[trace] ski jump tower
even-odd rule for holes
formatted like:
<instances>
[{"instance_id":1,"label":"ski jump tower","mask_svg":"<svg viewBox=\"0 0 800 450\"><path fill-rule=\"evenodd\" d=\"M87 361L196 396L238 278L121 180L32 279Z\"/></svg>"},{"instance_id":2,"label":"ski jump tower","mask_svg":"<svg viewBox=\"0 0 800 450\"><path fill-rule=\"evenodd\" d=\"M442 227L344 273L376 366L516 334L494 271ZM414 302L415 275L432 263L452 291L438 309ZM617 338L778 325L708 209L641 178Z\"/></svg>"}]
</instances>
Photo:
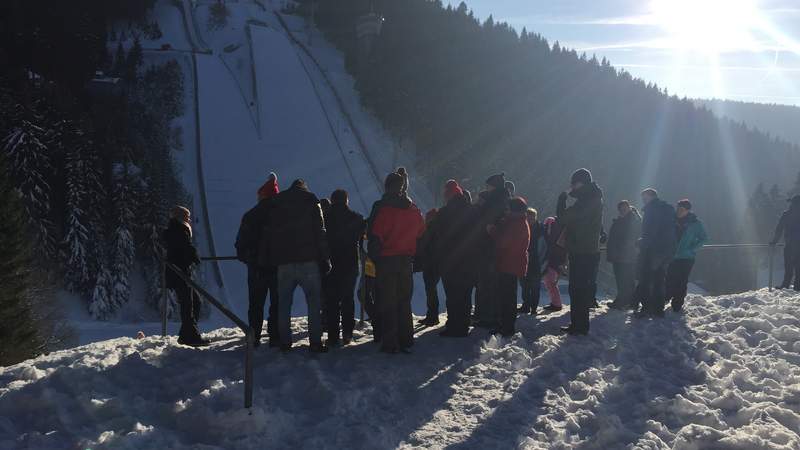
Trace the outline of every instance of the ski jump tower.
<instances>
[{"instance_id":1,"label":"ski jump tower","mask_svg":"<svg viewBox=\"0 0 800 450\"><path fill-rule=\"evenodd\" d=\"M375 41L380 34L384 18L372 11L359 17L356 24L356 29L358 52L358 70L361 72L367 70L369 57Z\"/></svg>"}]
</instances>

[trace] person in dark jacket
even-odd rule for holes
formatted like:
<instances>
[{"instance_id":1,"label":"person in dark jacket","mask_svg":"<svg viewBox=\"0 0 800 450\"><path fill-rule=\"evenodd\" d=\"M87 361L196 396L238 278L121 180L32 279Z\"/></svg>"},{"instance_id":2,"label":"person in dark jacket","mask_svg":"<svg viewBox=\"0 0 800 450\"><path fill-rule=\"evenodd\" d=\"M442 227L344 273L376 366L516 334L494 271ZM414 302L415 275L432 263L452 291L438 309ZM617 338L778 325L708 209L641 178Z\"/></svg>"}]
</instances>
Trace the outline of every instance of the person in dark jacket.
<instances>
[{"instance_id":1,"label":"person in dark jacket","mask_svg":"<svg viewBox=\"0 0 800 450\"><path fill-rule=\"evenodd\" d=\"M631 307L635 289L636 281L637 242L641 232L641 217L638 211L626 200L622 200L617 204L618 216L613 221L608 234L607 247L607 259L613 266L617 290L616 298L608 307L615 309L625 309Z\"/></svg>"},{"instance_id":2,"label":"person in dark jacket","mask_svg":"<svg viewBox=\"0 0 800 450\"><path fill-rule=\"evenodd\" d=\"M504 337L511 337L515 332L515 323L517 315L517 287L520 279L524 277L528 269L528 250L530 242L530 228L526 217L527 205L522 198L517 197L510 200L509 205L509 210L503 219L496 225L492 224L487 226L487 231L495 243L494 262L497 275L495 300L497 309L499 313L499 328L493 332L500 334Z\"/></svg>"},{"instance_id":3,"label":"person in dark jacket","mask_svg":"<svg viewBox=\"0 0 800 450\"><path fill-rule=\"evenodd\" d=\"M309 330L310 351L315 353L326 352L327 348L322 343L322 333L320 308L321 290L321 277L328 274L331 269L330 254L324 221L319 201L315 195L311 193L303 180L299 179L294 181L289 189L276 195L271 203L269 221L271 228L270 250L272 264L277 267L279 298L279 327L281 350L285 352L291 348L292 342L290 319L294 292L299 285L303 290L307 301Z\"/></svg>"},{"instance_id":4,"label":"person in dark jacket","mask_svg":"<svg viewBox=\"0 0 800 450\"><path fill-rule=\"evenodd\" d=\"M425 229L425 223L421 213L404 191L407 186L407 177L393 171L386 177L384 197L374 204L368 223L368 255L376 262L378 303L380 308L381 338L381 351L388 353L408 352L413 343L413 319L411 311L411 299L413 291L413 259L417 251L417 243Z\"/></svg>"},{"instance_id":5,"label":"person in dark jacket","mask_svg":"<svg viewBox=\"0 0 800 450\"><path fill-rule=\"evenodd\" d=\"M268 295L270 300L269 313L267 320L267 328L270 347L278 347L280 343L278 328L277 268L271 264L269 246L270 237L269 216L269 209L270 199L279 193L277 178L272 172L267 182L258 192L258 202L256 206L247 212L242 218L235 245L237 252L237 258L247 266L248 272L248 290L249 298L248 317L249 325L253 329L255 338L255 347L259 346L263 324L265 303Z\"/></svg>"},{"instance_id":6,"label":"person in dark jacket","mask_svg":"<svg viewBox=\"0 0 800 450\"><path fill-rule=\"evenodd\" d=\"M484 236L479 243L480 264L479 268L475 310L476 320L476 326L490 329L497 328L499 321L499 313L495 307L494 300L496 293L496 282L497 274L494 267L494 244L491 238L486 232L488 226L497 224L505 216L511 196L505 186L505 175L501 173L489 177L486 182L486 190L480 194L478 210L478 222Z\"/></svg>"},{"instance_id":7,"label":"person in dark jacket","mask_svg":"<svg viewBox=\"0 0 800 450\"><path fill-rule=\"evenodd\" d=\"M777 244L783 236L785 244L784 251L784 263L785 269L784 278L780 288L783 289L789 289L792 284L792 280L794 277L794 290L800 291L800 193L789 199L790 205L789 209L782 214L775 231L773 240L769 244L773 246Z\"/></svg>"},{"instance_id":8,"label":"person in dark jacket","mask_svg":"<svg viewBox=\"0 0 800 450\"><path fill-rule=\"evenodd\" d=\"M336 190L330 196L331 206L326 216L326 231L331 254L332 271L326 278L326 294L328 326L327 325L328 346L339 344L340 322L342 343L347 346L352 340L355 321L355 312L354 293L359 271L359 246L366 228L366 222L363 216L349 209L349 197L347 192L343 190Z\"/></svg>"},{"instance_id":9,"label":"person in dark jacket","mask_svg":"<svg viewBox=\"0 0 800 450\"><path fill-rule=\"evenodd\" d=\"M648 188L642 192L643 209L642 232L639 241L640 258L639 263L639 284L637 292L643 302L642 309L637 313L637 317L664 317L666 269L674 257L676 246L676 220L675 209L669 204L659 198L656 189Z\"/></svg>"},{"instance_id":10,"label":"person in dark jacket","mask_svg":"<svg viewBox=\"0 0 800 450\"><path fill-rule=\"evenodd\" d=\"M438 287L441 277L432 250L432 235L431 231L439 211L433 208L425 215L426 230L419 242L418 251L415 260L415 265L421 266L422 270L426 297L427 309L426 317L419 321L419 325L430 326L434 326L439 324L439 308Z\"/></svg>"},{"instance_id":11,"label":"person in dark jacket","mask_svg":"<svg viewBox=\"0 0 800 450\"><path fill-rule=\"evenodd\" d=\"M449 180L445 185L445 193L446 205L439 210L434 226L430 229L433 258L441 275L446 297L447 321L440 335L444 337L464 337L468 335L470 323L470 311L472 291L476 283L479 254L475 253L479 248L478 241L483 237L483 232L477 228L476 206L471 205L461 186L454 180Z\"/></svg>"},{"instance_id":12,"label":"person in dark jacket","mask_svg":"<svg viewBox=\"0 0 800 450\"><path fill-rule=\"evenodd\" d=\"M198 253L192 242L192 230L189 210L181 206L177 206L173 209L168 226L163 234L167 255L167 262L178 268L185 277L190 278L194 266L200 263ZM174 290L180 306L181 324L179 334L178 343L183 345L196 346L208 345L209 341L202 338L198 328L198 321L201 304L198 294L177 274L168 268L166 272L166 288Z\"/></svg>"},{"instance_id":13,"label":"person in dark jacket","mask_svg":"<svg viewBox=\"0 0 800 450\"><path fill-rule=\"evenodd\" d=\"M595 286L600 258L599 238L602 227L603 205L603 193L593 179L588 169L579 169L571 176L571 188L569 192L563 192L559 197L557 207L557 219L561 225L565 227L566 248L569 254L569 289L571 305L570 310L571 324L561 330L571 335L587 335L589 330L589 310L594 301ZM575 203L567 207L567 197L572 197L576 199Z\"/></svg>"},{"instance_id":14,"label":"person in dark jacket","mask_svg":"<svg viewBox=\"0 0 800 450\"><path fill-rule=\"evenodd\" d=\"M677 248L674 258L668 267L666 279L666 300L670 302L674 312L678 312L682 309L686 295L690 276L696 257L696 253L709 240L703 224L692 211L692 204L687 198L678 202L676 207L677 221L676 233L677 237Z\"/></svg>"},{"instance_id":15,"label":"person in dark jacket","mask_svg":"<svg viewBox=\"0 0 800 450\"><path fill-rule=\"evenodd\" d=\"M538 213L536 209L532 208L528 208L526 215L530 231L530 243L528 249L529 262L526 275L520 279L523 303L518 312L521 314L536 314L540 302L541 284L547 244L545 240L545 231L543 226L538 220Z\"/></svg>"}]
</instances>

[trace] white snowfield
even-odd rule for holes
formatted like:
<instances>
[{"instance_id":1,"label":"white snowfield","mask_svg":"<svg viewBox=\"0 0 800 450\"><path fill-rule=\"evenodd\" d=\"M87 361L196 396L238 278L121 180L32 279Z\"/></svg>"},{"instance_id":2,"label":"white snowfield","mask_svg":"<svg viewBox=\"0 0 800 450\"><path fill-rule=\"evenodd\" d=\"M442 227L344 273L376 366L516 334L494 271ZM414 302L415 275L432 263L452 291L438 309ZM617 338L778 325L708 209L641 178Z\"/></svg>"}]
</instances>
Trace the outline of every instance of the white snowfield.
<instances>
[{"instance_id":1,"label":"white snowfield","mask_svg":"<svg viewBox=\"0 0 800 450\"><path fill-rule=\"evenodd\" d=\"M177 345L174 338L116 339L58 352L0 370L0 448L71 449L189 448L208 449L387 449L391 448L538 449L799 449L800 441L800 293L762 290L743 294L717 297L689 296L684 316L668 312L666 320L634 320L630 314L602 309L594 313L590 337L565 337L554 333L567 320L566 313L519 319L517 335L510 339L497 339L478 329L464 339L439 338L436 328L419 332L412 355L382 355L368 337L359 333L356 343L313 358L306 350L305 318L296 318L294 324L301 346L287 355L262 346L255 355L255 402L251 415L243 408L241 332L223 328L212 333L213 345L201 351Z\"/></svg>"}]
</instances>

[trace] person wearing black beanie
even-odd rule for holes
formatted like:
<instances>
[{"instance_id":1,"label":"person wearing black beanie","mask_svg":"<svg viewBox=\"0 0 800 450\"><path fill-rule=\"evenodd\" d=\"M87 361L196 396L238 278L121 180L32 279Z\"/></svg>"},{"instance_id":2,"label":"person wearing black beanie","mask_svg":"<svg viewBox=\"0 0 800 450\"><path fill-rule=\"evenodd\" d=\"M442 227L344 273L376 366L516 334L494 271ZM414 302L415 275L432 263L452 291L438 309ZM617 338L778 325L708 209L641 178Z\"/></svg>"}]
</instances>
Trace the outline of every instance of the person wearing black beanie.
<instances>
[{"instance_id":1,"label":"person wearing black beanie","mask_svg":"<svg viewBox=\"0 0 800 450\"><path fill-rule=\"evenodd\" d=\"M589 169L582 168L575 171L570 178L570 191L560 194L557 205L557 222L565 228L566 246L569 256L569 291L571 304L570 311L571 324L561 330L571 335L586 335L589 330L589 310L594 301L600 256L599 240L602 227L603 205L603 193L593 180ZM576 200L571 206L567 206L567 197L572 197Z\"/></svg>"}]
</instances>

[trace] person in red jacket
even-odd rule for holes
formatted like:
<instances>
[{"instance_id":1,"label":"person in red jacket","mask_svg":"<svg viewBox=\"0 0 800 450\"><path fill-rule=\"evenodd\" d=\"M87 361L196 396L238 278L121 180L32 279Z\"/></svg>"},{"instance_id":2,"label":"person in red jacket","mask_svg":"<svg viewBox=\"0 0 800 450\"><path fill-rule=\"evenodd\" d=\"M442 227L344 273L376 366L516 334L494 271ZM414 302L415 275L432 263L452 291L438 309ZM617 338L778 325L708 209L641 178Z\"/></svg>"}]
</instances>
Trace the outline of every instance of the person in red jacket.
<instances>
[{"instance_id":1,"label":"person in red jacket","mask_svg":"<svg viewBox=\"0 0 800 450\"><path fill-rule=\"evenodd\" d=\"M376 263L377 275L377 297L381 327L381 351L388 353L408 352L413 343L413 319L411 311L411 300L413 289L413 260L417 250L417 243L425 229L425 223L421 213L404 191L405 179L402 174L394 172L388 175L385 181L385 193L381 200L374 204L368 223L368 255Z\"/></svg>"},{"instance_id":2,"label":"person in red jacket","mask_svg":"<svg viewBox=\"0 0 800 450\"><path fill-rule=\"evenodd\" d=\"M530 228L526 218L527 205L524 199L517 197L509 201L509 209L505 216L498 225L490 225L486 227L495 244L495 269L497 273L496 292L495 290L496 307L499 312L500 323L497 332L506 338L514 335L517 306L517 290L518 280L524 277L527 273L529 260L528 255L528 249L530 242Z\"/></svg>"}]
</instances>

